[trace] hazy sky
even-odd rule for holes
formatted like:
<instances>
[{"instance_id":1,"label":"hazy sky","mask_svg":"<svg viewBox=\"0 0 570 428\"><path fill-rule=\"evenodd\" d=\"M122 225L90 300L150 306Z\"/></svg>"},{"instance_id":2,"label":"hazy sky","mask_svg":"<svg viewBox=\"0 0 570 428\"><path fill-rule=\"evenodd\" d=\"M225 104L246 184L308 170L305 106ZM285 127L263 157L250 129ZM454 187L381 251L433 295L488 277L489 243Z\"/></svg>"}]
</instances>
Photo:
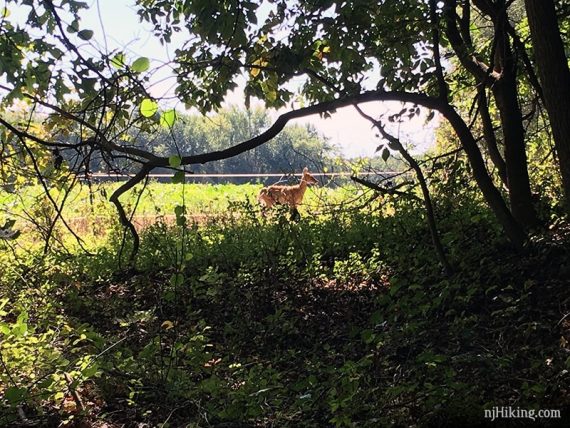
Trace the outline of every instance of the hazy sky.
<instances>
[{"instance_id":1,"label":"hazy sky","mask_svg":"<svg viewBox=\"0 0 570 428\"><path fill-rule=\"evenodd\" d=\"M99 50L106 51L120 50L126 52L131 61L141 56L151 58L151 68L167 62L174 57L174 51L184 40L180 37L173 36L173 43L169 46L162 46L150 31L151 27L148 23L140 23L134 5L134 0L89 0L90 11L80 13L83 18L79 29L91 29L96 33L90 43L99 44ZM322 119L316 116L298 120L296 123L312 123L348 156L372 155L381 141L375 137L376 132L371 129L370 123L362 118L352 107L338 110L330 119ZM437 119L426 125L422 118L417 118L402 126L400 132L403 141L410 141L415 149L412 151L422 151L431 145L433 140L433 127L437 125ZM172 95L175 82L167 68L163 68L155 77L161 81L153 85L150 92L157 97ZM375 117L382 112L391 109L395 112L401 111L401 103L370 103L364 106L364 110ZM228 104L244 105L244 97L239 89L227 97ZM276 117L282 112L278 111L272 114ZM183 109L183 104L176 107ZM398 132L394 128L391 132Z\"/></svg>"}]
</instances>

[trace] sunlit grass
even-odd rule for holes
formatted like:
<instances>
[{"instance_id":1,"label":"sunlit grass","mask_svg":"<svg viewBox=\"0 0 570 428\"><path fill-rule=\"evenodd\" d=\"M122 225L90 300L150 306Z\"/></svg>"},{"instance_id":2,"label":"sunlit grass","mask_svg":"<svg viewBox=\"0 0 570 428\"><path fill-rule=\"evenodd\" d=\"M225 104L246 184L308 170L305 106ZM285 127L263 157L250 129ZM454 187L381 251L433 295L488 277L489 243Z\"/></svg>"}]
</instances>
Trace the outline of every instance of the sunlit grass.
<instances>
[{"instance_id":1,"label":"sunlit grass","mask_svg":"<svg viewBox=\"0 0 570 428\"><path fill-rule=\"evenodd\" d=\"M55 202L58 206L63 206L62 216L66 223L59 219L54 231L56 237L72 246L77 244L65 223L78 235L86 239L86 246L93 245L98 246L111 230L119 230L117 211L113 204L109 202L109 197L121 183L103 183L90 186L84 184L75 186L70 192L54 188L50 189L50 200L41 186L29 186L21 188L16 193L0 192L0 221L9 217L18 221L16 227L24 231L23 239L38 246L56 215ZM139 185L123 195L121 201L137 228L143 228L159 220L172 224L175 222L175 207L184 205L186 215L189 221L203 222L208 219L231 214L239 215L245 210L253 211L261 215L260 208L256 199L262 184L179 184L151 182L144 186ZM307 190L303 204L299 209L302 216L325 216L333 211L341 209L354 209L368 199L368 192L349 184L341 187L317 186L311 187Z\"/></svg>"}]
</instances>

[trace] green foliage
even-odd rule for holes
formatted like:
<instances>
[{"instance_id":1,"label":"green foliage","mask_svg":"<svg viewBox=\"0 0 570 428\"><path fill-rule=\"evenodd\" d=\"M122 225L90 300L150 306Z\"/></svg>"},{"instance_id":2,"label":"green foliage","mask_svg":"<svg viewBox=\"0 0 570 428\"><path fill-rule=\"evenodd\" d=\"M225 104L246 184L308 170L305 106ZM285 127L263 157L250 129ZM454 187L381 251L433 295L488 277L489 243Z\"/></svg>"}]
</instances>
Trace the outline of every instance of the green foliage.
<instances>
[{"instance_id":1,"label":"green foliage","mask_svg":"<svg viewBox=\"0 0 570 428\"><path fill-rule=\"evenodd\" d=\"M177 117L176 115L176 111L174 110L169 110L165 112L161 115L161 117L160 122L162 126L164 126L168 128L172 128L174 125Z\"/></svg>"},{"instance_id":2,"label":"green foliage","mask_svg":"<svg viewBox=\"0 0 570 428\"><path fill-rule=\"evenodd\" d=\"M3 275L0 281L0 290L3 297L0 301L0 358L2 362L0 380L3 399L0 405L0 424L7 426L13 425L18 419L17 409L25 403L36 405L47 403L58 406L65 402L66 397L71 398L68 393L101 374L94 356L101 344L102 337L88 325L74 323L61 313L62 306L54 295L61 296L62 285L73 281L73 272L67 271L56 266L52 258L30 258L25 261L26 265L14 264L7 254L2 256ZM33 268L36 272L30 272L28 268ZM26 278L26 283L22 283L22 278Z\"/></svg>"},{"instance_id":3,"label":"green foliage","mask_svg":"<svg viewBox=\"0 0 570 428\"><path fill-rule=\"evenodd\" d=\"M148 118L153 116L158 110L158 104L154 101L150 99L146 98L147 99L143 99L140 105L140 109L141 115Z\"/></svg>"},{"instance_id":4,"label":"green foliage","mask_svg":"<svg viewBox=\"0 0 570 428\"><path fill-rule=\"evenodd\" d=\"M255 96L271 107L283 107L296 95L290 84L293 77L308 70L321 78L305 80L299 92L309 101L321 101L333 99L337 91L345 95L354 94L371 87L397 87L401 89L415 89L432 81L433 58L423 47L432 43L426 2L386 2L365 6L358 2L302 2L296 5L247 2L241 5L239 14L232 3L211 5L198 2L182 6L166 1L147 2L138 1L140 18L153 24L156 33L169 43L173 31L190 33L196 38L177 52L178 70L188 78L179 80L178 94L188 103L206 112L220 107L224 95L235 86L235 78L243 69L244 60L249 71L245 96ZM366 83L356 77L373 70L383 77ZM286 40L279 36L280 31L286 31L289 35ZM322 85L323 79L333 84Z\"/></svg>"},{"instance_id":5,"label":"green foliage","mask_svg":"<svg viewBox=\"0 0 570 428\"><path fill-rule=\"evenodd\" d=\"M10 424L18 419L17 406L23 406L41 421L57 412L61 418L118 420L125 411L133 422L152 424L162 423L175 408L170 420L173 425L227 424L301 426L455 425L456 421L475 423L483 421L483 409L516 401L521 408L561 408L569 404L563 393L568 366L560 337L569 334L565 323L558 324L568 306L568 295L563 279L568 271L568 245L543 236L523 254L513 253L502 239L490 215L468 191L453 198L438 197L438 214L446 249L457 272L451 277L442 276L417 201L384 197L360 212L347 205L314 216L308 206L297 223L289 221L286 209L263 218L245 197L225 206L226 215L204 224L160 222L144 230L136 273L117 270L116 253L122 244L121 235L113 235L93 256L56 253L47 258L29 256L16 262L2 252L2 265L8 267L0 280L1 354L8 367L1 373L4 397L1 423ZM78 391L86 408L80 413L74 407L71 391ZM193 208L181 205L179 194L177 207L168 208L182 218ZM165 200L166 190L179 185L161 185L153 190ZM187 185L186 200L192 201L192 186ZM455 181L440 181L443 187Z\"/></svg>"},{"instance_id":6,"label":"green foliage","mask_svg":"<svg viewBox=\"0 0 570 428\"><path fill-rule=\"evenodd\" d=\"M136 60L133 63L131 67L134 71L140 73L148 70L150 66L150 60L145 57L141 57Z\"/></svg>"}]
</instances>

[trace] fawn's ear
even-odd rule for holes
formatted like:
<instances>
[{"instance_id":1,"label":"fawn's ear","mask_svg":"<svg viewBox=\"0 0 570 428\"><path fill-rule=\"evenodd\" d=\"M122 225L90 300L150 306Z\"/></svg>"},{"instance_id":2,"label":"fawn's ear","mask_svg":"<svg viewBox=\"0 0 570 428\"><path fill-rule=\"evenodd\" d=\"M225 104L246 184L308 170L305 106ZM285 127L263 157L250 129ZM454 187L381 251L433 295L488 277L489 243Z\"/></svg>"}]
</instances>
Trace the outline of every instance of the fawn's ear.
<instances>
[{"instance_id":1,"label":"fawn's ear","mask_svg":"<svg viewBox=\"0 0 570 428\"><path fill-rule=\"evenodd\" d=\"M308 171L309 171L307 167L306 166L303 170L303 173L308 173Z\"/></svg>"}]
</instances>

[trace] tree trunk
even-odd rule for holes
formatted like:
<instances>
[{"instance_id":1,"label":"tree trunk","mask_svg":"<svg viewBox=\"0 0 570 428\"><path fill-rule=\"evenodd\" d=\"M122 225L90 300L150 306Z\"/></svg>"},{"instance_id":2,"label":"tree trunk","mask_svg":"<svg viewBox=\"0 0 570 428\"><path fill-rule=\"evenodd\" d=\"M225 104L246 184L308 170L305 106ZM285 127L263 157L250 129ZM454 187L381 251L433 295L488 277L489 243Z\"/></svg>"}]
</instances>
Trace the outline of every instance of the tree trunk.
<instances>
[{"instance_id":1,"label":"tree trunk","mask_svg":"<svg viewBox=\"0 0 570 428\"><path fill-rule=\"evenodd\" d=\"M557 20L554 0L524 0L533 43L535 60L547 110L549 116L556 149L558 157L564 192L566 209L570 212L570 72Z\"/></svg>"},{"instance_id":2,"label":"tree trunk","mask_svg":"<svg viewBox=\"0 0 570 428\"><path fill-rule=\"evenodd\" d=\"M522 116L518 100L516 76L516 60L513 55L508 32L508 17L502 1L495 2L490 0L473 0L473 3L483 15L489 16L493 20L495 35L493 57L489 65L485 64L476 53L472 53L457 27L455 10L457 6L457 0L446 0L446 8L444 12L447 25L447 36L462 65L475 77L480 85L491 87L499 111L505 149L506 176L509 190L510 206L513 216L522 227L531 227L537 224L537 217L532 202L527 164Z\"/></svg>"},{"instance_id":3,"label":"tree trunk","mask_svg":"<svg viewBox=\"0 0 570 428\"><path fill-rule=\"evenodd\" d=\"M499 11L492 16L495 26L495 36L497 41L495 70L500 72L500 78L494 83L492 90L500 114L505 150L505 160L511 210L514 217L523 227L533 227L539 222L533 205L527 163L523 122L522 114L518 100L516 65L507 30L508 20L507 14Z\"/></svg>"},{"instance_id":4,"label":"tree trunk","mask_svg":"<svg viewBox=\"0 0 570 428\"><path fill-rule=\"evenodd\" d=\"M533 205L528 171L521 111L517 101L516 83L513 76L504 76L493 88L494 95L500 114L504 139L506 171L511 209L513 215L520 224L526 227L531 227L537 225L537 218Z\"/></svg>"},{"instance_id":5,"label":"tree trunk","mask_svg":"<svg viewBox=\"0 0 570 428\"><path fill-rule=\"evenodd\" d=\"M511 242L518 248L522 248L526 239L526 235L520 224L516 221L511 212L508 208L501 194L494 184L486 169L484 161L478 146L468 126L457 112L452 106L448 105L447 108L440 108L439 110L451 124L461 142L473 170L473 175L486 201L504 229Z\"/></svg>"},{"instance_id":6,"label":"tree trunk","mask_svg":"<svg viewBox=\"0 0 570 428\"><path fill-rule=\"evenodd\" d=\"M478 85L478 101L479 111L483 128L484 137L490 157L498 172L500 178L504 185L508 187L507 169L505 161L499 150L496 137L487 102L486 89L483 85Z\"/></svg>"}]
</instances>

